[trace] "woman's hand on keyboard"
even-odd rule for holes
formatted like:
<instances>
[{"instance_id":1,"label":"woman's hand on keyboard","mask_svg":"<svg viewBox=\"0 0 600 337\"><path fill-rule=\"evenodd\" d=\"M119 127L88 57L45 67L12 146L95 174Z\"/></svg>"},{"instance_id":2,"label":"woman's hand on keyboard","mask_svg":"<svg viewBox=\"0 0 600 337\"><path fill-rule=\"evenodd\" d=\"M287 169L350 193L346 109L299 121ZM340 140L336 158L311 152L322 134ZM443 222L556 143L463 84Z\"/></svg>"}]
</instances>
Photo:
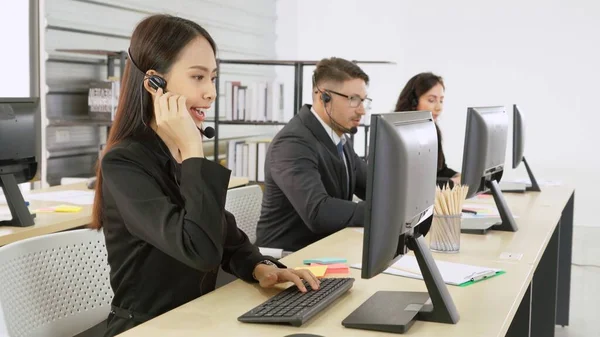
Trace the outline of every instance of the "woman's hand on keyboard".
<instances>
[{"instance_id":1,"label":"woman's hand on keyboard","mask_svg":"<svg viewBox=\"0 0 600 337\"><path fill-rule=\"evenodd\" d=\"M297 270L291 269L279 268L272 266L262 264L257 266L256 265L255 274L256 278L259 282L260 286L266 288L272 287L279 283L292 282L303 292L308 291L301 280L306 280L313 290L319 289L319 281L313 273L305 269Z\"/></svg>"}]
</instances>

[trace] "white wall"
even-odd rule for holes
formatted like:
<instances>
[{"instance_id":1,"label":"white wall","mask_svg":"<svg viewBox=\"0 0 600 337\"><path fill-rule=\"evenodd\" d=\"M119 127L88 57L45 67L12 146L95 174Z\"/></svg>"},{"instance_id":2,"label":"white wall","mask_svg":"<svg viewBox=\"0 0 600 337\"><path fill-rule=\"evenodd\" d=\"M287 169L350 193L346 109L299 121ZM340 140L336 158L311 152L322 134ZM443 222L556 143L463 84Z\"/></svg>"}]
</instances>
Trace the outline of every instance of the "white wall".
<instances>
[{"instance_id":1,"label":"white wall","mask_svg":"<svg viewBox=\"0 0 600 337\"><path fill-rule=\"evenodd\" d=\"M538 179L560 180L576 187L576 225L600 225L595 209L595 193L600 185L594 175L600 172L600 158L594 137L600 120L597 101L600 73L600 3L582 0L564 1L514 1L488 2L463 0L457 1L434 0L430 1L340 0L321 1L304 0L300 1L278 1L277 52L279 58L318 59L333 56L355 59L393 60L397 66L377 66L363 67L371 77L370 96L374 99L372 113L390 111L406 81L417 72L432 71L444 76L447 88L444 114L440 120L449 164L457 170L461 169L466 107L482 105L505 105L510 112L513 102L518 104L527 121L526 156ZM507 169L506 178L525 176L524 167L515 170ZM507 165L511 164L510 151L507 151Z\"/></svg>"}]
</instances>

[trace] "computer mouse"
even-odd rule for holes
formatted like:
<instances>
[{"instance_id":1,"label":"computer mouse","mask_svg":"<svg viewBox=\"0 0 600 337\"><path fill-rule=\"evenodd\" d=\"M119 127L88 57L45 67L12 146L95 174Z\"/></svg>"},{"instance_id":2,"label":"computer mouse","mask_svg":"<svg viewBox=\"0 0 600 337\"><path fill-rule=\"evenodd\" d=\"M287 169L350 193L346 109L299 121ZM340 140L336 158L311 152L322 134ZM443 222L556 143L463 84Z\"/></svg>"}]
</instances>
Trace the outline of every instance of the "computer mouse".
<instances>
[{"instance_id":1,"label":"computer mouse","mask_svg":"<svg viewBox=\"0 0 600 337\"><path fill-rule=\"evenodd\" d=\"M297 334L293 334L285 336L283 337L324 337L324 336L313 334L304 333L301 333Z\"/></svg>"}]
</instances>

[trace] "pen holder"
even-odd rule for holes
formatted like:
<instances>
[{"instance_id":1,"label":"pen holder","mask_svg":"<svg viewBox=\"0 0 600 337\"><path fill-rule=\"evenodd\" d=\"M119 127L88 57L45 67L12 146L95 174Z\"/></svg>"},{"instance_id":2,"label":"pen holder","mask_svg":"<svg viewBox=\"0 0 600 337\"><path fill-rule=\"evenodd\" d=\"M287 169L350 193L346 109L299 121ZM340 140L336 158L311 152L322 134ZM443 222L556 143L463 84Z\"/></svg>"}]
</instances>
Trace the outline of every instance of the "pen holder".
<instances>
[{"instance_id":1,"label":"pen holder","mask_svg":"<svg viewBox=\"0 0 600 337\"><path fill-rule=\"evenodd\" d=\"M434 215L432 226L429 232L429 239L430 249L435 252L456 253L459 251L460 247L461 221L461 214L456 215Z\"/></svg>"}]
</instances>

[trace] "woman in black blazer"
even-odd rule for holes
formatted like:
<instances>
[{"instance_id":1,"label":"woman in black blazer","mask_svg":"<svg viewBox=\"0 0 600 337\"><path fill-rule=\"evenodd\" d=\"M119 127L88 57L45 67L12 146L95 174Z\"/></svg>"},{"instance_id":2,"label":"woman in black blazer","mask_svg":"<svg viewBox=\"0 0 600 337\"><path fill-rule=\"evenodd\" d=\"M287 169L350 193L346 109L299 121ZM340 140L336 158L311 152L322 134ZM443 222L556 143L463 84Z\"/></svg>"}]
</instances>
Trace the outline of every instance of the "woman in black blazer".
<instances>
[{"instance_id":1,"label":"woman in black blazer","mask_svg":"<svg viewBox=\"0 0 600 337\"><path fill-rule=\"evenodd\" d=\"M98 171L92 221L92 228L103 229L110 268L110 281L114 294L111 311L107 320L106 337L118 334L214 290L219 266L246 281L269 287L281 282L293 281L301 291L307 291L301 279L306 279L313 289L318 289L318 281L310 271L288 269L275 259L263 256L236 225L235 217L224 209L230 173L228 169L204 158L201 130L206 113L216 98L216 44L207 31L192 21L167 15L154 15L141 21L132 34L128 61L125 66L117 112Z\"/></svg>"},{"instance_id":2,"label":"woman in black blazer","mask_svg":"<svg viewBox=\"0 0 600 337\"><path fill-rule=\"evenodd\" d=\"M460 183L460 174L449 167L446 163L445 157L442 145L442 137L440 129L437 123L437 120L443 110L443 106L445 86L442 77L436 75L430 72L418 74L411 78L406 84L399 97L394 111L431 111L434 120L438 138L438 156L437 171L438 185L444 185L449 182L451 185Z\"/></svg>"}]
</instances>

